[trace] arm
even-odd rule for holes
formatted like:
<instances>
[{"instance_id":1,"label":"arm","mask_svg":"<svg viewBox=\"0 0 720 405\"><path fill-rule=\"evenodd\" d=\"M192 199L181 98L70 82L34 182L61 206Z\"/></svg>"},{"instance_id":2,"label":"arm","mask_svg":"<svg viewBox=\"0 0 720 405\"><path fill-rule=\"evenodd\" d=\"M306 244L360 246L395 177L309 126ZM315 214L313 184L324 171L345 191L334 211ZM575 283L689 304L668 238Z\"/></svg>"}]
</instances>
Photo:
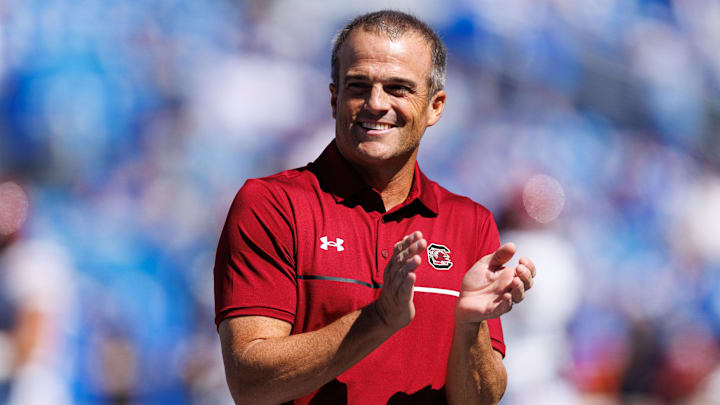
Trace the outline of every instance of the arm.
<instances>
[{"instance_id":1,"label":"arm","mask_svg":"<svg viewBox=\"0 0 720 405\"><path fill-rule=\"evenodd\" d=\"M46 327L48 322L47 315L40 310L27 306L20 308L18 319L19 320L11 335L14 339L16 352L15 361L15 369L19 368L27 362L41 343L43 332L48 329Z\"/></svg>"},{"instance_id":2,"label":"arm","mask_svg":"<svg viewBox=\"0 0 720 405\"><path fill-rule=\"evenodd\" d=\"M267 317L247 316L232 318L222 322L219 329L228 385L236 403L279 403L303 396L322 386L359 361L392 335L393 331L383 325L372 305L355 311L316 331L289 336L291 325L287 322Z\"/></svg>"},{"instance_id":3,"label":"arm","mask_svg":"<svg viewBox=\"0 0 720 405\"><path fill-rule=\"evenodd\" d=\"M502 356L492 348L487 321L509 311L512 307L513 302L518 303L523 300L525 291L532 287L535 267L529 259L521 258L517 267L502 267L513 255L516 249L513 244L505 244L494 253L486 256L474 264L464 277L455 313L455 328L448 363L446 379L446 393L449 404L496 404L503 396L507 383L507 374L502 362Z\"/></svg>"},{"instance_id":4,"label":"arm","mask_svg":"<svg viewBox=\"0 0 720 405\"><path fill-rule=\"evenodd\" d=\"M229 319L222 322L219 328L227 381L232 395L236 403L251 403L255 405L267 403L279 403L303 396L319 388L359 361L390 337L395 332L408 324L414 316L414 307L412 303L412 288L416 277L413 271L420 263L420 254L428 245L419 232L415 232L396 244L392 257L385 270L384 285L379 298L368 306L348 314L320 329L312 332L290 335L291 325L284 321L266 317L248 316Z\"/></svg>"},{"instance_id":5,"label":"arm","mask_svg":"<svg viewBox=\"0 0 720 405\"><path fill-rule=\"evenodd\" d=\"M496 404L504 394L507 383L507 375L502 360L502 355L493 349L491 345L487 321L479 324L456 325L454 332L448 363L448 370L446 378L446 391L449 404L461 404L465 403L480 404Z\"/></svg>"}]
</instances>

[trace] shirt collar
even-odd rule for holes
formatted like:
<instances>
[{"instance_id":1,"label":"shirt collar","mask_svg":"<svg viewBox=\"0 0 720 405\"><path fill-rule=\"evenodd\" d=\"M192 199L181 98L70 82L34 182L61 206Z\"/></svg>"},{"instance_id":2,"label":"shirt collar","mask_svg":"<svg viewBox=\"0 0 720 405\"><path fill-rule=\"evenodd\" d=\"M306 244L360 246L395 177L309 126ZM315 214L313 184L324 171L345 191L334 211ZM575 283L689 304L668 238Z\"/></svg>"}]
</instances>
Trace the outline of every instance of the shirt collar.
<instances>
[{"instance_id":1,"label":"shirt collar","mask_svg":"<svg viewBox=\"0 0 720 405\"><path fill-rule=\"evenodd\" d=\"M338 204L348 199L363 191L373 190L366 184L360 175L345 159L340 153L334 139L310 166L311 170L317 174L321 181L328 189ZM413 182L409 195L404 202L390 211L395 212L417 200L435 215L438 215L438 205L433 184L423 173L416 161L414 171Z\"/></svg>"}]
</instances>

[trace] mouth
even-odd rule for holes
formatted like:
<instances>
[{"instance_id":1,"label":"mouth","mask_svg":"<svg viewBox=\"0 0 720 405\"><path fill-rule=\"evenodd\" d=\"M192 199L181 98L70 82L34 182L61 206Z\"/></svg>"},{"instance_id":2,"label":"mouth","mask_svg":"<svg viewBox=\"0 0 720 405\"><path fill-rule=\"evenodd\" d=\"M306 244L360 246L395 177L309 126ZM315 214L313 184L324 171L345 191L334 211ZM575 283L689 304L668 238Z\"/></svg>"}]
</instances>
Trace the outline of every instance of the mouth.
<instances>
[{"instance_id":1,"label":"mouth","mask_svg":"<svg viewBox=\"0 0 720 405\"><path fill-rule=\"evenodd\" d=\"M362 128L368 131L373 131L371 132L376 133L383 132L396 127L392 124L372 121L359 121L357 124Z\"/></svg>"}]
</instances>

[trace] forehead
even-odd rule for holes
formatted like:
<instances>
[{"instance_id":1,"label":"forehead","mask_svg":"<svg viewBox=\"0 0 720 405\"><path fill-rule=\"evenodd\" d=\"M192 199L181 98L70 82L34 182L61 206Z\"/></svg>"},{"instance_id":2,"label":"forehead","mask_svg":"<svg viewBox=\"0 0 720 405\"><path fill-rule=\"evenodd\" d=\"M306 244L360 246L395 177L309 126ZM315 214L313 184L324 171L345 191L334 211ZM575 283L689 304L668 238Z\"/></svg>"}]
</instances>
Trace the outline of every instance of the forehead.
<instances>
[{"instance_id":1,"label":"forehead","mask_svg":"<svg viewBox=\"0 0 720 405\"><path fill-rule=\"evenodd\" d=\"M430 47L420 34L410 31L395 39L379 33L368 32L361 28L355 30L350 34L342 48L340 56L340 78L348 74L362 74L372 76L382 76L387 74L407 76L412 79L417 80L428 77L431 67Z\"/></svg>"}]
</instances>

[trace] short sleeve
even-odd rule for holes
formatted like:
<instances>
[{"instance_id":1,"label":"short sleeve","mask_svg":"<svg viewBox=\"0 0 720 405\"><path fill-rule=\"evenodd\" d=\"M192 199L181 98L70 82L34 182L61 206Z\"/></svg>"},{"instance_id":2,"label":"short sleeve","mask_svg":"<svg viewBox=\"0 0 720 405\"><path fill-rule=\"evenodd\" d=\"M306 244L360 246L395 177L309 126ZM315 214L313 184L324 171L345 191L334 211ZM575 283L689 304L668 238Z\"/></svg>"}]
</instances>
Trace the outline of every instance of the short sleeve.
<instances>
[{"instance_id":1,"label":"short sleeve","mask_svg":"<svg viewBox=\"0 0 720 405\"><path fill-rule=\"evenodd\" d=\"M266 316L293 323L295 318L297 290L294 257L294 223L286 195L281 189L275 190L264 180L253 179L247 181L237 194L232 204L219 240L214 269L215 315L216 327L225 319L237 316L252 315Z\"/></svg>"},{"instance_id":2,"label":"short sleeve","mask_svg":"<svg viewBox=\"0 0 720 405\"><path fill-rule=\"evenodd\" d=\"M495 252L500 246L499 233L493 215L486 209L481 206L481 212L485 217L478 234L480 235L479 248L480 255L477 260L488 254ZM506 351L506 347L503 334L502 325L500 318L488 319L488 325L491 341L493 348L501 353L504 358Z\"/></svg>"},{"instance_id":3,"label":"short sleeve","mask_svg":"<svg viewBox=\"0 0 720 405\"><path fill-rule=\"evenodd\" d=\"M499 234L496 223L492 214L490 211L481 207L481 225L478 233L480 237L479 244L479 249L480 255L476 258L479 259L487 255L496 251L500 246Z\"/></svg>"}]
</instances>

